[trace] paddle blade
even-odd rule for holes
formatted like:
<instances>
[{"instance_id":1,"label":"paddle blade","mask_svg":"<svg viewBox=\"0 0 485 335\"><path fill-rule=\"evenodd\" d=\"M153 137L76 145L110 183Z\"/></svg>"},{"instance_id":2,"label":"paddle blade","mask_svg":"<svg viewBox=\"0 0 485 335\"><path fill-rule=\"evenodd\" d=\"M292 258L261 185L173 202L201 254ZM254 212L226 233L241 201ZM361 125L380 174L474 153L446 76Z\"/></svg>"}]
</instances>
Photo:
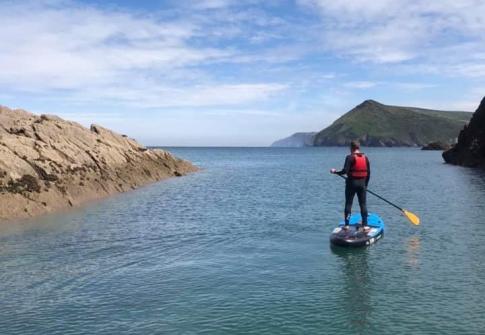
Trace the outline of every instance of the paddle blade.
<instances>
[{"instance_id":1,"label":"paddle blade","mask_svg":"<svg viewBox=\"0 0 485 335\"><path fill-rule=\"evenodd\" d=\"M420 218L416 215L413 213L406 210L402 210L404 215L408 218L409 221L415 225L419 225L420 223Z\"/></svg>"}]
</instances>

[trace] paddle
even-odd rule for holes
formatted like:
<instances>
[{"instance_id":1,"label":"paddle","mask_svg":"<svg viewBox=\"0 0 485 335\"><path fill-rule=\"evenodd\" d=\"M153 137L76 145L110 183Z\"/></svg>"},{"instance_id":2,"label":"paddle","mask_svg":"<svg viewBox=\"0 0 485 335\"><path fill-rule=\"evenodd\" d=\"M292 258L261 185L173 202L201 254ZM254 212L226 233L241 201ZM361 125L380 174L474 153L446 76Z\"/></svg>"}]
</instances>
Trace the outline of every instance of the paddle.
<instances>
[{"instance_id":1,"label":"paddle","mask_svg":"<svg viewBox=\"0 0 485 335\"><path fill-rule=\"evenodd\" d=\"M420 218L415 214L400 207L386 199L379 195L368 189L366 191L396 208L400 210L412 224L417 225L421 224L420 223ZM347 178L341 175L338 175L344 179L348 179Z\"/></svg>"}]
</instances>

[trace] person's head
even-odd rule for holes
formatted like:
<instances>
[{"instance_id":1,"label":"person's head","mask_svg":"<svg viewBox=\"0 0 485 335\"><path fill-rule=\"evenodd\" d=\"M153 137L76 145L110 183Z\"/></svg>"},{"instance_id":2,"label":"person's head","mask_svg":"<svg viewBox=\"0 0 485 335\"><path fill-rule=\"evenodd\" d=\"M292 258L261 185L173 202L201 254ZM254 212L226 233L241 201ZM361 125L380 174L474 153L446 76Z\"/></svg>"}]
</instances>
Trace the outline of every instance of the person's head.
<instances>
[{"instance_id":1,"label":"person's head","mask_svg":"<svg viewBox=\"0 0 485 335\"><path fill-rule=\"evenodd\" d=\"M350 146L350 150L351 152L355 152L356 150L360 150L360 145L359 141L355 140L353 140L352 142L351 140Z\"/></svg>"}]
</instances>

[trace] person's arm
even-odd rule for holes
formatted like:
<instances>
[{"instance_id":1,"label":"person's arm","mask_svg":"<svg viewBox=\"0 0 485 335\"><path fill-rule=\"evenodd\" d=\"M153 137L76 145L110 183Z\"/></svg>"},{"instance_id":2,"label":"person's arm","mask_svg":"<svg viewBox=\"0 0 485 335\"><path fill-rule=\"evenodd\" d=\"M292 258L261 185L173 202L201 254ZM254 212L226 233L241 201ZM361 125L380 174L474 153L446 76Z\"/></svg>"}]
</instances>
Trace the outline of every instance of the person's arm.
<instances>
[{"instance_id":1,"label":"person's arm","mask_svg":"<svg viewBox=\"0 0 485 335\"><path fill-rule=\"evenodd\" d=\"M370 164L369 160L366 155L367 172L366 183L366 188L368 184L369 183L371 171L370 168Z\"/></svg>"},{"instance_id":2,"label":"person's arm","mask_svg":"<svg viewBox=\"0 0 485 335\"><path fill-rule=\"evenodd\" d=\"M342 175L348 175L349 171L350 173L351 162L352 156L350 155L346 156L346 157L343 169L339 171L336 171L335 174Z\"/></svg>"}]
</instances>

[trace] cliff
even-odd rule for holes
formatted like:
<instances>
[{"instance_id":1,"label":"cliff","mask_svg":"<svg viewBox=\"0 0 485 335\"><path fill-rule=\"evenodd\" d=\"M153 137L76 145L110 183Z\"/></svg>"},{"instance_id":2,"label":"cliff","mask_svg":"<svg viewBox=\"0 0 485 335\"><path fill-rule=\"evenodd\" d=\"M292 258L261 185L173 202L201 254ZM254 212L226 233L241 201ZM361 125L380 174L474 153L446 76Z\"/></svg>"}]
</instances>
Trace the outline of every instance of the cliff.
<instances>
[{"instance_id":1,"label":"cliff","mask_svg":"<svg viewBox=\"0 0 485 335\"><path fill-rule=\"evenodd\" d=\"M22 110L14 110L0 106L0 220L28 217L75 206L90 200L98 199L117 193L127 191L148 183L174 176L181 176L198 169L190 163L177 158L165 151L157 149L149 150L124 135L120 135L95 124L89 130L74 122L66 121L56 116L44 115L38 116Z\"/></svg>"},{"instance_id":2,"label":"cliff","mask_svg":"<svg viewBox=\"0 0 485 335\"><path fill-rule=\"evenodd\" d=\"M473 115L468 125L467 125L459 132L457 145L443 153L443 157L446 163L471 167L485 167L485 96L481 102L478 108Z\"/></svg>"},{"instance_id":3,"label":"cliff","mask_svg":"<svg viewBox=\"0 0 485 335\"><path fill-rule=\"evenodd\" d=\"M425 109L413 107L405 107L385 105L372 100L366 100L338 119L333 124L321 131L315 136L314 145L319 146L337 146L348 145L352 139L358 139L365 146L422 146L432 142L452 143L456 141L456 134L471 117L472 113L464 112L442 111Z\"/></svg>"},{"instance_id":4,"label":"cliff","mask_svg":"<svg viewBox=\"0 0 485 335\"><path fill-rule=\"evenodd\" d=\"M300 132L292 135L288 137L275 141L271 146L274 147L302 147L313 146L314 138L316 134L316 132Z\"/></svg>"}]
</instances>

